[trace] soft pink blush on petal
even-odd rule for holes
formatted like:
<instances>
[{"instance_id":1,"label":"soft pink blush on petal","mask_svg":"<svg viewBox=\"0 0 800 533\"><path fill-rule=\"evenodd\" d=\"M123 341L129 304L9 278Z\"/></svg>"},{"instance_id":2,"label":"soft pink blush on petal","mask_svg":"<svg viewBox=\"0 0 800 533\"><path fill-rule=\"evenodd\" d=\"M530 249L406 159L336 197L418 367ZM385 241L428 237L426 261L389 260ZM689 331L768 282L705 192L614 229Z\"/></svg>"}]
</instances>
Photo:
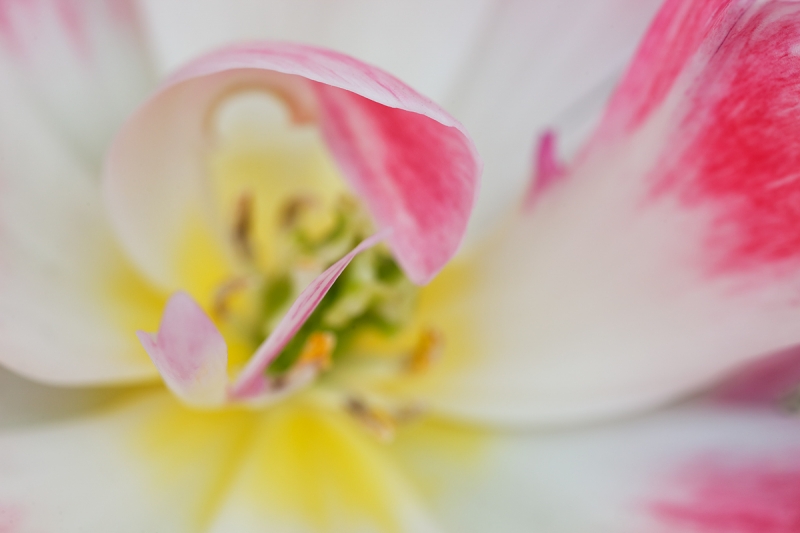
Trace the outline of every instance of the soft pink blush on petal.
<instances>
[{"instance_id":1,"label":"soft pink blush on petal","mask_svg":"<svg viewBox=\"0 0 800 533\"><path fill-rule=\"evenodd\" d=\"M596 137L608 138L615 134L626 134L642 124L645 119L663 103L675 83L698 51L705 49L706 53L713 53L713 47L726 37L726 32L754 0L667 0L662 7L644 38L631 65L608 105L602 126Z\"/></svg>"},{"instance_id":2,"label":"soft pink blush on petal","mask_svg":"<svg viewBox=\"0 0 800 533\"><path fill-rule=\"evenodd\" d=\"M800 212L797 207L800 196L800 136L798 103L800 96L795 80L800 76L800 13L796 4L775 2L766 5L732 30L730 36L711 60L709 72L697 81L708 88L695 99L686 119L686 130L696 128L697 134L672 168L661 177L654 194L658 196L677 194L688 208L710 204L721 207L707 240L708 247L720 251L712 266L715 273L746 271L767 264L789 264L789 272L800 258Z\"/></svg>"},{"instance_id":3,"label":"soft pink blush on petal","mask_svg":"<svg viewBox=\"0 0 800 533\"><path fill-rule=\"evenodd\" d=\"M255 43L225 49L200 58L171 77L126 123L113 144L105 171L106 199L119 234L134 260L155 280L166 287L175 287L178 281L164 258L178 235L179 215L195 195L186 193L202 189L203 167L196 154L203 141L206 114L221 95L242 85L272 89L285 98L295 114L307 120L316 117L345 178L361 196L379 226L393 228L389 242L399 263L414 282L425 283L452 257L461 242L477 191L481 165L473 144L460 124L435 104L383 71L338 53L310 47L280 43Z\"/></svg>"},{"instance_id":4,"label":"soft pink blush on petal","mask_svg":"<svg viewBox=\"0 0 800 533\"><path fill-rule=\"evenodd\" d=\"M676 495L666 497L652 504L650 508L655 518L666 527L662 531L685 531L693 533L796 533L800 528L800 446L795 453L786 456L755 459L749 462L735 461L728 463L717 455L710 457L701 457L685 465L685 470L676 475L671 485Z\"/></svg>"},{"instance_id":5,"label":"soft pink blush on petal","mask_svg":"<svg viewBox=\"0 0 800 533\"><path fill-rule=\"evenodd\" d=\"M161 374L166 384L180 399L191 405L211 407L224 404L227 384L227 344L215 325L190 295L179 291L170 298L165 308L157 334L137 332L139 339Z\"/></svg>"}]
</instances>

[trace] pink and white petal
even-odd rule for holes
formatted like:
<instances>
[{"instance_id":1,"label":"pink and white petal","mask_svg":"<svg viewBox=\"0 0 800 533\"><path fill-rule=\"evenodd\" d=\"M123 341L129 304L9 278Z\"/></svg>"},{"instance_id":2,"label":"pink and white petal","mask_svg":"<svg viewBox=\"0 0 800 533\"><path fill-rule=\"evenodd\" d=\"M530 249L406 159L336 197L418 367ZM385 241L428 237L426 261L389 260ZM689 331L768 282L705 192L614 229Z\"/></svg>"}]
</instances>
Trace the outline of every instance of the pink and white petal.
<instances>
[{"instance_id":1,"label":"pink and white petal","mask_svg":"<svg viewBox=\"0 0 800 533\"><path fill-rule=\"evenodd\" d=\"M145 531L187 533L203 530L219 491L223 490L225 477L247 433L246 414L226 416L188 411L166 393L143 393L78 419L0 433L0 524L18 533L107 531L138 533Z\"/></svg>"},{"instance_id":2,"label":"pink and white petal","mask_svg":"<svg viewBox=\"0 0 800 533\"><path fill-rule=\"evenodd\" d=\"M405 81L417 90L439 102L457 78L494 8L493 0L414 0L374 3L357 0L344 0L333 3L317 0L275 0L268 2L256 0L199 0L192 3L192 17L187 17L180 2L143 1L145 20L154 45L154 53L163 72L167 72L198 56L218 47L246 40L280 40L301 42L337 50L378 66Z\"/></svg>"},{"instance_id":3,"label":"pink and white petal","mask_svg":"<svg viewBox=\"0 0 800 533\"><path fill-rule=\"evenodd\" d=\"M800 513L796 504L800 491L800 419L767 410L693 404L614 423L579 429L478 434L462 427L429 421L400 435L394 448L405 470L430 490L433 513L449 530L467 533L488 531L562 533L589 531L596 533L634 533L644 531L659 533L793 533L800 525ZM463 460L472 456L471 466L465 468Z\"/></svg>"},{"instance_id":4,"label":"pink and white petal","mask_svg":"<svg viewBox=\"0 0 800 533\"><path fill-rule=\"evenodd\" d=\"M171 391L179 398L189 405L199 407L217 407L225 404L228 380L227 371L228 350L226 342L214 323L196 302L187 293L179 292L170 297L166 305L157 334L151 334L141 331L137 333L140 341Z\"/></svg>"},{"instance_id":5,"label":"pink and white petal","mask_svg":"<svg viewBox=\"0 0 800 533\"><path fill-rule=\"evenodd\" d=\"M10 77L3 83L18 83L25 91L25 96L39 111L67 145L96 171L112 135L127 115L144 97L154 84L154 77L138 19L137 8L132 0L103 0L91 2L72 0L4 0L0 5L0 67Z\"/></svg>"},{"instance_id":6,"label":"pink and white petal","mask_svg":"<svg viewBox=\"0 0 800 533\"><path fill-rule=\"evenodd\" d=\"M0 138L2 142L0 161L0 315L0 363L30 378L56 383L80 383L131 380L154 375L155 371L133 335L136 327L154 327L159 311L158 298L134 273L116 245L109 229L92 170L74 156L48 124L27 105L14 84L0 85Z\"/></svg>"},{"instance_id":7,"label":"pink and white petal","mask_svg":"<svg viewBox=\"0 0 800 533\"><path fill-rule=\"evenodd\" d=\"M477 188L480 165L474 147L460 124L429 100L382 71L341 54L305 46L274 43L256 43L219 50L192 63L176 74L126 123L113 144L105 173L106 200L123 244L143 271L164 287L179 288L180 280L170 253L181 238L188 214L202 208L208 187L202 152L207 133L203 125L219 97L241 87L258 87L278 93L297 116L318 118L331 148L348 181L366 203L379 225L394 229L389 241L400 263L412 279L421 283L430 279L455 252L461 240ZM431 157L421 161L419 154Z\"/></svg>"},{"instance_id":8,"label":"pink and white petal","mask_svg":"<svg viewBox=\"0 0 800 533\"><path fill-rule=\"evenodd\" d=\"M544 129L555 128L561 138L560 151L570 156L591 132L598 120L618 78L623 72L662 1L658 0L547 0L543 1L514 0L495 2L480 39L475 42L459 76L454 79L441 103L463 122L472 135L485 162L485 181L469 229L475 240L494 228L511 205L517 205L526 188L533 142Z\"/></svg>"},{"instance_id":9,"label":"pink and white petal","mask_svg":"<svg viewBox=\"0 0 800 533\"><path fill-rule=\"evenodd\" d=\"M708 383L747 360L798 343L800 312L800 223L796 206L800 188L796 175L800 94L786 80L800 71L800 58L793 52L800 42L800 4L792 2L760 2L741 12L746 3L732 2L729 11L720 12L710 31L700 23L701 38L668 31L678 42L699 40L695 51L676 63L682 68L651 110L626 115L618 98L594 138L569 167L566 175L539 197L536 205L478 251L473 266L472 292L461 292L462 328L472 336L473 359L454 369L445 388L431 391L442 409L462 414L511 422L564 421L633 411L671 400ZM675 68L669 60L635 63L620 90L623 95ZM702 14L705 4L670 2L652 30L656 36L663 31L665 13L692 19ZM660 45L679 52L685 48L667 38ZM642 54L666 53L646 46ZM642 65L651 67L648 77L641 73ZM629 101L639 110L640 101L633 97ZM652 66L665 64L666 72Z\"/></svg>"}]
</instances>

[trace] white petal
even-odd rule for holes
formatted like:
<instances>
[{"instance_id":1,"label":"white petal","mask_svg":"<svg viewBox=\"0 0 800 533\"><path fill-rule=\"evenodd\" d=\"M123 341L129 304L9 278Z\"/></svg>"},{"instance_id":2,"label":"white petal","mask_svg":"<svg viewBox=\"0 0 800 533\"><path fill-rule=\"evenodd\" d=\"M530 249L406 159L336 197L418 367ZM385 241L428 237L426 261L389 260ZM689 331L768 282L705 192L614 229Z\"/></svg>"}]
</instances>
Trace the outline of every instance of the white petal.
<instances>
[{"instance_id":1,"label":"white petal","mask_svg":"<svg viewBox=\"0 0 800 533\"><path fill-rule=\"evenodd\" d=\"M256 430L250 447L240 458L240 470L233 476L209 531L215 533L257 533L274 530L283 533L437 533L441 531L421 502L421 495L397 466L394 457L367 430L343 413L301 403L280 406L265 414Z\"/></svg>"},{"instance_id":2,"label":"white petal","mask_svg":"<svg viewBox=\"0 0 800 533\"><path fill-rule=\"evenodd\" d=\"M0 367L0 431L6 431L10 428L33 425L48 421L70 417L105 403L118 394L118 390L103 388L66 388L52 387L29 381Z\"/></svg>"},{"instance_id":3,"label":"white petal","mask_svg":"<svg viewBox=\"0 0 800 533\"><path fill-rule=\"evenodd\" d=\"M0 137L2 144L0 162L0 247L2 258L0 271L0 362L27 376L52 382L78 382L132 379L154 374L154 370L135 337L135 329L156 327L160 308L148 301L149 289L133 273L114 242L102 206L94 175L61 141L57 133L28 106L13 84L0 85Z\"/></svg>"},{"instance_id":4,"label":"white petal","mask_svg":"<svg viewBox=\"0 0 800 533\"><path fill-rule=\"evenodd\" d=\"M72 533L111 531L122 533L258 532L305 533L384 533L388 532L439 533L383 446L341 411L285 404L263 413L235 409L213 413L188 410L163 392L144 392L83 418L0 434L0 526L11 516L20 532L53 531Z\"/></svg>"},{"instance_id":5,"label":"white petal","mask_svg":"<svg viewBox=\"0 0 800 533\"><path fill-rule=\"evenodd\" d=\"M76 533L111 531L122 533L176 533L196 531L201 528L204 506L211 504L226 464L219 463L243 436L235 421L229 424L192 425L172 398L149 394L84 418L0 434L0 525L3 518L14 517L15 532L53 531Z\"/></svg>"},{"instance_id":6,"label":"white petal","mask_svg":"<svg viewBox=\"0 0 800 533\"><path fill-rule=\"evenodd\" d=\"M136 8L131 0L101 0L90 2L63 2L56 0L27 0L23 2L4 2L0 8L0 69L9 74L10 80L24 88L27 99L41 111L47 122L77 154L97 170L108 141L121 122L153 85L154 78L140 30Z\"/></svg>"},{"instance_id":7,"label":"white petal","mask_svg":"<svg viewBox=\"0 0 800 533\"><path fill-rule=\"evenodd\" d=\"M462 66L473 43L491 13L492 3L488 0L408 0L401 2L372 2L360 0L346 0L333 3L319 0L281 0L266 2L255 0L197 0L192 2L191 16L187 16L185 4L175 1L148 0L144 2L146 19L155 44L155 52L162 70L170 70L192 58L213 48L240 41L257 39L286 40L328 47L381 67L402 79L421 92L436 99L442 96Z\"/></svg>"},{"instance_id":8,"label":"white petal","mask_svg":"<svg viewBox=\"0 0 800 533\"><path fill-rule=\"evenodd\" d=\"M485 434L442 423L424 424L401 435L396 447L408 470L433 489L435 512L452 532L546 533L631 533L645 531L672 533L791 533L800 525L797 498L800 493L800 419L765 411L694 405L608 425L571 430L519 433Z\"/></svg>"},{"instance_id":9,"label":"white petal","mask_svg":"<svg viewBox=\"0 0 800 533\"><path fill-rule=\"evenodd\" d=\"M530 161L536 137L546 128L556 127L566 142L566 152L571 153L590 131L600 114L607 98L660 5L660 0L631 1L627 0L513 0L495 3L493 17L476 45L459 78L454 80L442 104L464 123L473 136L485 163L483 188L471 222L472 233L477 237L496 224L498 217L520 197L528 181Z\"/></svg>"}]
</instances>

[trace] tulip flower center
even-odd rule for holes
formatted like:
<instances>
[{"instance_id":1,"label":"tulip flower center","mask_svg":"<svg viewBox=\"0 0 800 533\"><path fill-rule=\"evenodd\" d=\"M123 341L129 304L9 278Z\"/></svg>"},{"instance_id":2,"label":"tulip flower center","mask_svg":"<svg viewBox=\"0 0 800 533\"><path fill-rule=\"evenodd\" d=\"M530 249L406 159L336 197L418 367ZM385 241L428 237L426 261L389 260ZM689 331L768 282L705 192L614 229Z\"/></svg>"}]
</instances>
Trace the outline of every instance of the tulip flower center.
<instances>
[{"instance_id":1,"label":"tulip flower center","mask_svg":"<svg viewBox=\"0 0 800 533\"><path fill-rule=\"evenodd\" d=\"M279 97L262 91L248 90L231 95L217 105L210 119L211 139L207 162L213 200L221 219L227 267L208 273L201 272L204 261L191 253L185 261L192 275L211 281L193 285L208 287L195 295L222 332L229 347L229 371L234 377L276 326L303 289L320 274L376 231L369 214L340 178L314 123L298 121ZM371 373L417 374L425 371L438 352L442 340L431 328L412 327L419 290L407 278L385 245L378 245L356 256L298 332L265 370L276 399L306 388L312 383L327 382L341 395L341 406L379 438L388 438L396 420L410 414L406 405L399 414L376 408L375 402L326 377L336 375L341 368L372 366ZM370 348L368 339L381 338L381 349Z\"/></svg>"}]
</instances>

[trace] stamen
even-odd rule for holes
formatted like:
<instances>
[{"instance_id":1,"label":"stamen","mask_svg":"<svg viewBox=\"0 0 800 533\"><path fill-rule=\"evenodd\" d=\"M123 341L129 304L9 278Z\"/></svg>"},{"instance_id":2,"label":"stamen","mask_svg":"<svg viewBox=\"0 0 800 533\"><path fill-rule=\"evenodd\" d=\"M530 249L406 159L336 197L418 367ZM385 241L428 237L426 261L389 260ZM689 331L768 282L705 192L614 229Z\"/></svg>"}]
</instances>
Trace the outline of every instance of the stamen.
<instances>
[{"instance_id":1,"label":"stamen","mask_svg":"<svg viewBox=\"0 0 800 533\"><path fill-rule=\"evenodd\" d=\"M310 196L297 196L288 200L283 207L280 216L280 224L283 229L287 230L293 228L298 222L303 211L316 205L316 202L314 198Z\"/></svg>"},{"instance_id":2,"label":"stamen","mask_svg":"<svg viewBox=\"0 0 800 533\"><path fill-rule=\"evenodd\" d=\"M332 363L332 354L336 344L336 337L333 333L327 332L314 332L307 339L301 352L296 364L299 366L313 366L321 371L329 369Z\"/></svg>"},{"instance_id":3,"label":"stamen","mask_svg":"<svg viewBox=\"0 0 800 533\"><path fill-rule=\"evenodd\" d=\"M212 299L211 312L217 318L222 319L226 319L230 310L230 301L233 296L248 288L250 284L250 280L245 277L239 277L228 280L217 287Z\"/></svg>"},{"instance_id":4,"label":"stamen","mask_svg":"<svg viewBox=\"0 0 800 533\"><path fill-rule=\"evenodd\" d=\"M395 412L393 418L397 424L405 424L413 422L417 420L427 412L426 408L419 404L410 404L402 407Z\"/></svg>"},{"instance_id":5,"label":"stamen","mask_svg":"<svg viewBox=\"0 0 800 533\"><path fill-rule=\"evenodd\" d=\"M240 195L237 203L234 222L232 239L238 251L248 260L252 260L254 256L253 252L252 237L254 198L252 192L246 191Z\"/></svg>"},{"instance_id":6,"label":"stamen","mask_svg":"<svg viewBox=\"0 0 800 533\"><path fill-rule=\"evenodd\" d=\"M444 347L444 337L440 331L432 328L429 328L423 331L414 350L406 362L406 367L407 371L413 374L419 374L426 371L441 357Z\"/></svg>"},{"instance_id":7,"label":"stamen","mask_svg":"<svg viewBox=\"0 0 800 533\"><path fill-rule=\"evenodd\" d=\"M371 407L361 399L357 397L351 397L346 400L345 407L346 411L359 422L375 437L381 442L388 443L394 439L396 432L396 422L394 418L385 411L375 407Z\"/></svg>"}]
</instances>

